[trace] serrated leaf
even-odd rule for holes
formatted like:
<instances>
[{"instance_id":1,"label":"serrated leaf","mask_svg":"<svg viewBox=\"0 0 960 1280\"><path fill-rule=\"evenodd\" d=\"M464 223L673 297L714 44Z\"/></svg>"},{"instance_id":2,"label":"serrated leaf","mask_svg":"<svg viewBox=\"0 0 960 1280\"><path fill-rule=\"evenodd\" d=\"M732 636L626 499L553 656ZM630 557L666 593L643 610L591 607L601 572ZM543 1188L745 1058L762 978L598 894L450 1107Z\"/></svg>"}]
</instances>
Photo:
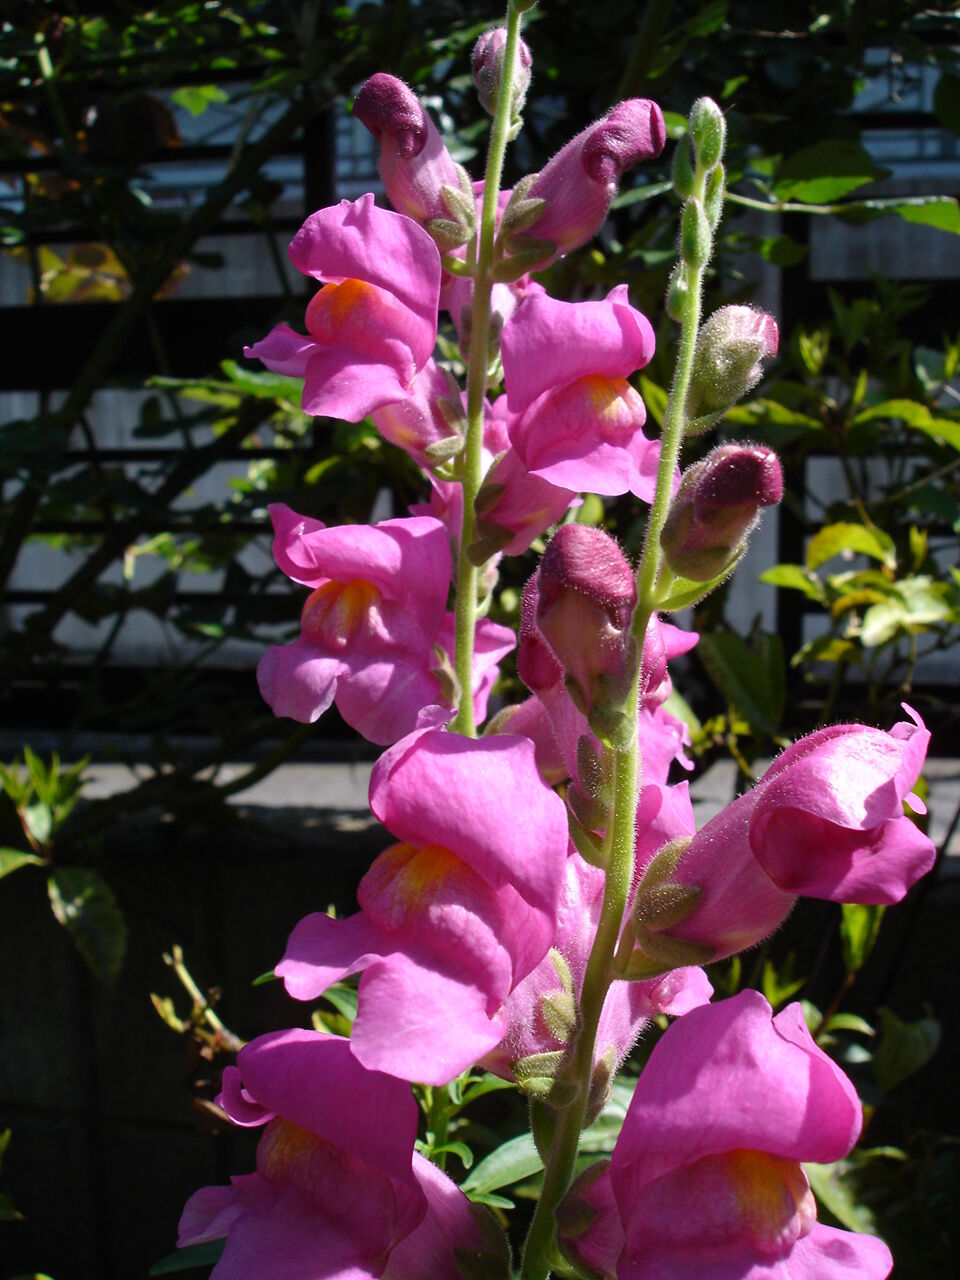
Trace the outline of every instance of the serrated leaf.
<instances>
[{"instance_id":1,"label":"serrated leaf","mask_svg":"<svg viewBox=\"0 0 960 1280\"><path fill-rule=\"evenodd\" d=\"M808 542L805 558L807 569L814 570L834 556L846 552L864 554L879 561L892 570L896 565L896 551L892 538L882 530L867 525L841 522L822 527Z\"/></svg>"},{"instance_id":2,"label":"serrated leaf","mask_svg":"<svg viewBox=\"0 0 960 1280\"><path fill-rule=\"evenodd\" d=\"M937 1051L942 1034L941 1024L933 1017L925 1017L913 1022L904 1022L888 1008L882 1007L877 1010L880 1036L879 1042L873 1055L873 1067L876 1080L881 1089L888 1091L926 1065Z\"/></svg>"},{"instance_id":3,"label":"serrated leaf","mask_svg":"<svg viewBox=\"0 0 960 1280\"><path fill-rule=\"evenodd\" d=\"M151 1277L162 1276L213 1264L219 1260L224 1250L226 1239L219 1239L188 1246L178 1250L162 1259L152 1266L147 1274Z\"/></svg>"},{"instance_id":4,"label":"serrated leaf","mask_svg":"<svg viewBox=\"0 0 960 1280\"><path fill-rule=\"evenodd\" d=\"M68 930L80 954L98 979L112 981L117 977L122 966L126 947L126 924L113 892L95 871L87 868L61 867L52 872L48 880L48 891L53 912L59 923Z\"/></svg>"},{"instance_id":5,"label":"serrated leaf","mask_svg":"<svg viewBox=\"0 0 960 1280\"><path fill-rule=\"evenodd\" d=\"M6 847L0 847L0 879L26 865L43 865L43 859L37 855Z\"/></svg>"},{"instance_id":6,"label":"serrated leaf","mask_svg":"<svg viewBox=\"0 0 960 1280\"><path fill-rule=\"evenodd\" d=\"M887 176L888 171L877 168L866 151L858 143L842 139L827 139L805 148L786 158L779 168L773 190L779 200L794 200L810 204L833 203L858 188Z\"/></svg>"}]
</instances>

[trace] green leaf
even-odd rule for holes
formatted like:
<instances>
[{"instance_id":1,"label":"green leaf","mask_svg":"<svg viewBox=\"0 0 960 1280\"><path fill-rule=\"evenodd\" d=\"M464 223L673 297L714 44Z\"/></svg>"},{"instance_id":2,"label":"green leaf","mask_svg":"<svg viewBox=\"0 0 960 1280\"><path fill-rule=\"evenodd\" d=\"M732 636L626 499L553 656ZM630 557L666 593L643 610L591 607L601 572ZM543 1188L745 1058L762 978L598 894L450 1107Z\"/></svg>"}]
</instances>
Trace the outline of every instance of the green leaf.
<instances>
[{"instance_id":1,"label":"green leaf","mask_svg":"<svg viewBox=\"0 0 960 1280\"><path fill-rule=\"evenodd\" d=\"M303 388L302 380L270 371L250 369L231 359L221 361L221 369L232 385L247 395L255 398L287 401L299 407Z\"/></svg>"},{"instance_id":2,"label":"green leaf","mask_svg":"<svg viewBox=\"0 0 960 1280\"><path fill-rule=\"evenodd\" d=\"M228 95L217 85L206 85L186 86L176 90L171 95L171 101L176 105L188 111L194 118L204 113L211 104L228 101Z\"/></svg>"},{"instance_id":3,"label":"green leaf","mask_svg":"<svg viewBox=\"0 0 960 1280\"><path fill-rule=\"evenodd\" d=\"M31 836L41 845L46 844L50 837L53 825L53 816L49 805L42 803L37 803L27 807L23 812L23 820Z\"/></svg>"},{"instance_id":4,"label":"green leaf","mask_svg":"<svg viewBox=\"0 0 960 1280\"><path fill-rule=\"evenodd\" d=\"M530 1134L523 1134L507 1141L476 1165L461 1185L461 1189L472 1199L476 1199L478 1194L486 1194L502 1187L510 1185L539 1172L543 1167L543 1161Z\"/></svg>"},{"instance_id":5,"label":"green leaf","mask_svg":"<svg viewBox=\"0 0 960 1280\"><path fill-rule=\"evenodd\" d=\"M262 986L279 979L274 970L269 970L259 975L252 981L251 985L255 987Z\"/></svg>"},{"instance_id":6,"label":"green leaf","mask_svg":"<svg viewBox=\"0 0 960 1280\"><path fill-rule=\"evenodd\" d=\"M153 1265L147 1274L151 1277L166 1275L214 1264L221 1258L226 1242L224 1238L181 1248Z\"/></svg>"},{"instance_id":7,"label":"green leaf","mask_svg":"<svg viewBox=\"0 0 960 1280\"><path fill-rule=\"evenodd\" d=\"M778 643L749 646L734 632L717 632L701 634L697 653L711 679L729 703L735 707L752 723L768 733L776 733L783 713L783 663L782 646Z\"/></svg>"},{"instance_id":8,"label":"green leaf","mask_svg":"<svg viewBox=\"0 0 960 1280\"><path fill-rule=\"evenodd\" d=\"M876 941L885 910L885 906L850 903L843 903L840 930L844 962L847 974L852 976L861 969L869 956Z\"/></svg>"},{"instance_id":9,"label":"green leaf","mask_svg":"<svg viewBox=\"0 0 960 1280\"><path fill-rule=\"evenodd\" d=\"M803 1164L804 1169L816 1198L843 1227L858 1233L876 1234L876 1226L873 1216L868 1208L856 1200L850 1188L840 1180L845 1168L843 1161L832 1164Z\"/></svg>"},{"instance_id":10,"label":"green leaf","mask_svg":"<svg viewBox=\"0 0 960 1280\"><path fill-rule=\"evenodd\" d=\"M865 554L892 569L896 567L896 553L893 539L881 529L866 525L840 522L822 527L810 540L807 546L805 560L808 569L814 570L834 556L844 552Z\"/></svg>"},{"instance_id":11,"label":"green leaf","mask_svg":"<svg viewBox=\"0 0 960 1280\"><path fill-rule=\"evenodd\" d=\"M322 998L328 1001L351 1025L357 1016L358 1004L357 987L338 981L324 991Z\"/></svg>"},{"instance_id":12,"label":"green leaf","mask_svg":"<svg viewBox=\"0 0 960 1280\"><path fill-rule=\"evenodd\" d=\"M869 155L858 143L840 139L823 140L794 154L781 163L773 188L774 194L781 200L792 200L814 204L835 202L859 187L888 176L888 171L875 167Z\"/></svg>"},{"instance_id":13,"label":"green leaf","mask_svg":"<svg viewBox=\"0 0 960 1280\"><path fill-rule=\"evenodd\" d=\"M0 847L0 879L26 865L43 865L43 859L36 855L7 847Z\"/></svg>"},{"instance_id":14,"label":"green leaf","mask_svg":"<svg viewBox=\"0 0 960 1280\"><path fill-rule=\"evenodd\" d=\"M767 570L759 576L759 581L784 589L800 590L807 598L822 604L826 601L825 591L819 579L807 569L800 565L792 564L781 564Z\"/></svg>"},{"instance_id":15,"label":"green leaf","mask_svg":"<svg viewBox=\"0 0 960 1280\"><path fill-rule=\"evenodd\" d=\"M872 1037L876 1034L874 1029L865 1019L855 1014L842 1012L833 1015L822 1028L824 1032L845 1031L861 1034Z\"/></svg>"},{"instance_id":16,"label":"green leaf","mask_svg":"<svg viewBox=\"0 0 960 1280\"><path fill-rule=\"evenodd\" d=\"M941 1023L931 1017L925 1017L913 1022L904 1022L888 1008L878 1008L880 1039L873 1057L874 1074L879 1087L887 1092L918 1071L932 1058L939 1045L942 1033Z\"/></svg>"},{"instance_id":17,"label":"green leaf","mask_svg":"<svg viewBox=\"0 0 960 1280\"><path fill-rule=\"evenodd\" d=\"M507 1089L512 1089L516 1087L513 1081L504 1079L487 1072L480 1080L473 1083L464 1091L458 1110L486 1094Z\"/></svg>"},{"instance_id":18,"label":"green leaf","mask_svg":"<svg viewBox=\"0 0 960 1280\"><path fill-rule=\"evenodd\" d=\"M764 996L773 1007L777 1008L800 990L807 982L806 976L795 977L794 970L796 959L795 954L791 951L780 971L770 959L764 963L762 974L761 989Z\"/></svg>"},{"instance_id":19,"label":"green leaf","mask_svg":"<svg viewBox=\"0 0 960 1280\"><path fill-rule=\"evenodd\" d=\"M663 415L665 411L668 399L668 393L666 389L653 382L645 376L640 377L640 387L642 398L648 410L658 425L662 425Z\"/></svg>"},{"instance_id":20,"label":"green leaf","mask_svg":"<svg viewBox=\"0 0 960 1280\"><path fill-rule=\"evenodd\" d=\"M48 889L52 910L59 923L68 930L80 954L98 979L112 981L117 977L122 966L126 947L126 924L113 892L95 871L86 868L59 867L48 878Z\"/></svg>"},{"instance_id":21,"label":"green leaf","mask_svg":"<svg viewBox=\"0 0 960 1280\"><path fill-rule=\"evenodd\" d=\"M469 1170L473 1164L473 1153L467 1145L463 1143L454 1141L432 1148L432 1154L435 1155L441 1153L451 1153L457 1155L461 1161L465 1170Z\"/></svg>"}]
</instances>

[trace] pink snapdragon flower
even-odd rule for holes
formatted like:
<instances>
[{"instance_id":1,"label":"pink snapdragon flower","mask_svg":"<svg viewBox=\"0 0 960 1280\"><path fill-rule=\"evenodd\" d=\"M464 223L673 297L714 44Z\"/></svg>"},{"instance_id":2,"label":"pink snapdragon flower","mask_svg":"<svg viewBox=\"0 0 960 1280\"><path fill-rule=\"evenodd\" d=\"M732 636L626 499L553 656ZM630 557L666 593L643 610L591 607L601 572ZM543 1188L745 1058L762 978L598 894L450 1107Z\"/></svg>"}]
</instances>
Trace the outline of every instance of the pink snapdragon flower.
<instances>
[{"instance_id":1,"label":"pink snapdragon flower","mask_svg":"<svg viewBox=\"0 0 960 1280\"><path fill-rule=\"evenodd\" d=\"M516 985L540 962L552 944L569 840L563 802L543 782L536 771L533 743L519 736L492 735L476 740L430 728L416 731L385 753L374 768L370 792L372 812L401 840L378 857L359 884L360 913L338 921L321 913L306 917L294 930L277 972L294 998L313 999L342 977L362 970L358 1012L351 1038L352 1051L368 1067L429 1084L445 1084L497 1044L507 1028L503 1005Z\"/></svg>"},{"instance_id":2,"label":"pink snapdragon flower","mask_svg":"<svg viewBox=\"0 0 960 1280\"><path fill-rule=\"evenodd\" d=\"M190 1197L180 1221L178 1247L226 1237L225 1251L211 1273L213 1280L249 1280L251 1276L320 1277L330 1280L419 1280L423 1276L461 1280L453 1249L482 1247L481 1234L466 1198L441 1171L414 1152L418 1111L409 1089L399 1080L363 1068L351 1054L348 1040L312 1031L290 1030L261 1036L241 1049L237 1066L225 1069L220 1103L234 1123L246 1127L266 1126L257 1148L257 1173L232 1178L230 1186L205 1187Z\"/></svg>"},{"instance_id":3,"label":"pink snapdragon flower","mask_svg":"<svg viewBox=\"0 0 960 1280\"><path fill-rule=\"evenodd\" d=\"M925 805L911 792L921 771L931 736L917 713L905 705L910 720L898 723L888 732L857 724L830 726L797 741L778 758L758 782L749 822L749 845L762 868L784 891L837 901L890 904L900 901L912 884L933 867L936 847L903 811L904 800L917 812L925 813Z\"/></svg>"},{"instance_id":4,"label":"pink snapdragon flower","mask_svg":"<svg viewBox=\"0 0 960 1280\"><path fill-rule=\"evenodd\" d=\"M502 1041L483 1061L484 1066L507 1079L514 1078L516 1064L533 1055L553 1053L566 1048L575 1028L575 1014L600 916L605 880L604 871L588 865L575 851L567 859L563 891L559 907L557 930L551 951L515 989L505 1004L507 1031ZM713 989L701 969L687 966L644 982L613 982L605 1000L596 1035L591 1103L597 1108L605 1101L606 1087L646 1024L655 1014L664 1013L676 1016L710 1000Z\"/></svg>"},{"instance_id":5,"label":"pink snapdragon flower","mask_svg":"<svg viewBox=\"0 0 960 1280\"><path fill-rule=\"evenodd\" d=\"M605 116L571 139L535 177L525 195L526 200L544 200L545 206L538 218L512 238L511 250L515 251L531 240L547 241L555 246L555 251L535 266L540 270L590 239L602 226L624 171L641 160L658 156L667 140L662 111L654 102L644 99L629 99L619 103Z\"/></svg>"},{"instance_id":6,"label":"pink snapdragon flower","mask_svg":"<svg viewBox=\"0 0 960 1280\"><path fill-rule=\"evenodd\" d=\"M905 798L917 810L922 802L909 794L920 771L930 737L917 714L908 708L913 723L900 722L888 733L861 725L837 725L804 737L784 751L753 788L727 806L694 835L692 811L674 834L692 837L670 878L676 883L694 886L700 891L695 907L682 921L662 931L663 936L712 948L711 961L756 945L782 923L799 895L849 902L892 904L902 899L911 885L933 867L935 846L902 811Z\"/></svg>"},{"instance_id":7,"label":"pink snapdragon flower","mask_svg":"<svg viewBox=\"0 0 960 1280\"><path fill-rule=\"evenodd\" d=\"M406 398L414 378L432 355L437 333L437 314L441 273L439 252L430 236L409 217L377 208L371 193L353 202L345 201L310 215L292 242L288 253L296 269L327 284L309 302L306 313L306 337L280 323L263 340L244 350L246 356L260 359L270 370L304 379L302 406L306 413L358 421L377 408Z\"/></svg>"},{"instance_id":8,"label":"pink snapdragon flower","mask_svg":"<svg viewBox=\"0 0 960 1280\"><path fill-rule=\"evenodd\" d=\"M648 363L654 352L654 333L646 318L629 304L626 285L615 286L604 301L567 303L540 294L527 297L504 328L501 347L506 389L510 440L528 470L555 485L577 492L617 495L629 492L646 501L652 501L660 445L642 435L646 414L642 399L627 381L627 375Z\"/></svg>"},{"instance_id":9,"label":"pink snapdragon flower","mask_svg":"<svg viewBox=\"0 0 960 1280\"><path fill-rule=\"evenodd\" d=\"M415 94L403 81L387 73L377 73L367 80L356 95L352 112L380 143L379 171L393 208L423 224L439 219L450 222L453 212L444 197L444 186L459 192L463 186L470 190L470 183L461 167L453 160L431 119Z\"/></svg>"},{"instance_id":10,"label":"pink snapdragon flower","mask_svg":"<svg viewBox=\"0 0 960 1280\"><path fill-rule=\"evenodd\" d=\"M592 1170L573 1187L559 1213L561 1246L571 1257L612 1280L786 1280L882 1280L893 1266L889 1250L881 1240L820 1225L816 1219L816 1204L800 1162L829 1163L846 1156L860 1134L861 1109L854 1087L811 1038L797 1002L775 1016L760 993L748 990L729 1000L694 1009L665 1031L641 1076L610 1162Z\"/></svg>"},{"instance_id":11,"label":"pink snapdragon flower","mask_svg":"<svg viewBox=\"0 0 960 1280\"><path fill-rule=\"evenodd\" d=\"M415 727L418 711L443 697L436 646L452 653L455 619L445 608L452 562L444 525L430 517L389 520L374 526L356 525L327 528L322 522L299 516L283 503L269 506L275 532L274 557L288 578L313 589L303 606L300 637L290 645L271 647L260 661L257 674L260 691L275 713L306 723L314 722L335 700L342 717L369 740L383 745L398 740ZM474 672L474 703L477 716L482 720L499 661L516 643L511 629L483 620L478 625Z\"/></svg>"}]
</instances>

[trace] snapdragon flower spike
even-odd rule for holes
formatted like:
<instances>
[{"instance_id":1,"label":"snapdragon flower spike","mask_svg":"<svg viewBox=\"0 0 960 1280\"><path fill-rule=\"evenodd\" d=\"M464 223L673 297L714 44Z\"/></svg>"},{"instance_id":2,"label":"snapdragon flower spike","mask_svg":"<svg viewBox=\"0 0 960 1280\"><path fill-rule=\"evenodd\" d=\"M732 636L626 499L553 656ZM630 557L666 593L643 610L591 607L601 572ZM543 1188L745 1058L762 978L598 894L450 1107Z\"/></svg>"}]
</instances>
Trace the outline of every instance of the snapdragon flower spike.
<instances>
[{"instance_id":1,"label":"snapdragon flower spike","mask_svg":"<svg viewBox=\"0 0 960 1280\"><path fill-rule=\"evenodd\" d=\"M413 379L408 394L403 400L382 406L371 414L371 419L384 439L407 452L421 468L429 472L435 464L428 451L466 430L466 419L462 416L461 395L449 375L431 358Z\"/></svg>"},{"instance_id":2,"label":"snapdragon flower spike","mask_svg":"<svg viewBox=\"0 0 960 1280\"><path fill-rule=\"evenodd\" d=\"M551 951L515 989L505 1004L507 1031L501 1043L482 1060L485 1067L506 1079L519 1078L522 1085L537 1071L560 1070L563 1049L568 1047L576 1029L580 994L601 911L605 879L604 871L588 865L576 852L571 852L566 863L563 891L558 912L557 930ZM664 976L641 982L614 982L607 993L597 1030L594 1057L595 1096L591 1100L596 1110L604 1103L607 1085L648 1021L657 1014L679 1015L709 1000L713 989L700 968L677 968Z\"/></svg>"},{"instance_id":3,"label":"snapdragon flower spike","mask_svg":"<svg viewBox=\"0 0 960 1280\"><path fill-rule=\"evenodd\" d=\"M903 704L911 720L899 722L888 732L856 724L827 727L797 741L772 764L758 783L749 823L749 842L755 858L774 882L784 891L836 901L888 905L900 901L912 885L933 866L936 853L934 844L903 811L904 800L919 814L927 810L913 793L931 738L917 712Z\"/></svg>"},{"instance_id":4,"label":"snapdragon flower spike","mask_svg":"<svg viewBox=\"0 0 960 1280\"><path fill-rule=\"evenodd\" d=\"M213 1280L247 1280L252 1276L324 1277L333 1280L416 1280L425 1275L461 1280L453 1250L483 1247L481 1234L466 1198L438 1168L414 1152L418 1111L409 1089L401 1081L363 1068L351 1054L348 1040L312 1031L290 1030L261 1036L241 1049L237 1067L226 1068L219 1102L234 1123L246 1127L266 1126L257 1148L257 1172L232 1178L230 1186L206 1187L192 1195L180 1220L178 1246L183 1247L226 1237L225 1250L211 1273Z\"/></svg>"},{"instance_id":5,"label":"snapdragon flower spike","mask_svg":"<svg viewBox=\"0 0 960 1280\"><path fill-rule=\"evenodd\" d=\"M525 202L543 202L543 209L533 221L509 236L508 247L513 254L541 243L544 249L535 269L540 270L592 238L603 224L624 172L635 163L660 155L666 140L666 131L662 113L656 103L645 99L628 99L617 104L609 113L570 140L531 181L522 195Z\"/></svg>"},{"instance_id":6,"label":"snapdragon flower spike","mask_svg":"<svg viewBox=\"0 0 960 1280\"><path fill-rule=\"evenodd\" d=\"M562 1250L599 1276L627 1280L812 1280L883 1280L893 1267L889 1250L880 1239L819 1225L816 1204L800 1162L830 1163L848 1154L861 1128L861 1106L851 1082L810 1037L798 1002L775 1015L761 994L748 990L729 1000L696 1008L670 1026L654 1049L638 1083L609 1165L575 1183L559 1213Z\"/></svg>"},{"instance_id":7,"label":"snapdragon flower spike","mask_svg":"<svg viewBox=\"0 0 960 1280\"><path fill-rule=\"evenodd\" d=\"M537 294L526 297L504 328L501 344L511 443L528 470L560 488L609 496L630 492L645 501L652 501L660 445L642 435L646 414L643 402L626 377L649 362L656 346L652 329L645 316L629 304L626 285L615 286L604 301L570 303Z\"/></svg>"},{"instance_id":8,"label":"snapdragon flower spike","mask_svg":"<svg viewBox=\"0 0 960 1280\"><path fill-rule=\"evenodd\" d=\"M514 735L492 735L476 740L425 727L404 739L377 761L371 780L371 808L400 841L378 857L362 880L358 894L361 912L337 921L321 913L309 916L295 928L277 972L294 998L310 1000L347 974L364 971L359 986L359 1005L350 1043L358 1059L369 1068L430 1084L445 1084L499 1043L507 1027L503 1005L516 985L540 962L552 943L568 845L564 804L537 775L532 741Z\"/></svg>"},{"instance_id":9,"label":"snapdragon flower spike","mask_svg":"<svg viewBox=\"0 0 960 1280\"><path fill-rule=\"evenodd\" d=\"M271 647L260 661L257 674L260 692L276 714L312 724L334 701L345 721L371 741L387 745L414 729L419 711L442 698L435 645L451 653L455 621L445 608L451 568L450 548L443 525L431 517L390 520L375 526L358 525L327 528L322 522L302 517L283 504L272 504L269 509L275 532L274 557L286 576L313 589L303 606L300 637L290 645ZM487 697L496 677L496 663L516 643L510 629L484 620L479 624L474 670L474 704L478 717L485 717Z\"/></svg>"},{"instance_id":10,"label":"snapdragon flower spike","mask_svg":"<svg viewBox=\"0 0 960 1280\"><path fill-rule=\"evenodd\" d=\"M431 237L409 217L377 208L370 193L353 202L346 201L313 214L300 229L288 249L292 263L302 273L328 283L307 304L305 337L284 324L277 325L262 341L243 349L246 356L261 360L270 370L304 379L302 406L305 412L357 422L381 406L405 399L415 376L429 360L435 344L441 269L439 253Z\"/></svg>"},{"instance_id":11,"label":"snapdragon flower spike","mask_svg":"<svg viewBox=\"0 0 960 1280\"><path fill-rule=\"evenodd\" d=\"M726 444L716 447L707 457L688 468L671 503L660 540L668 565L674 573L693 581L707 582L721 574L736 561L757 521L761 509L779 503L783 493L783 479L779 460L773 450L763 445Z\"/></svg>"},{"instance_id":12,"label":"snapdragon flower spike","mask_svg":"<svg viewBox=\"0 0 960 1280\"><path fill-rule=\"evenodd\" d=\"M422 224L447 249L466 242L475 228L476 208L471 181L462 167L453 160L431 119L414 93L403 81L386 73L377 73L364 83L354 101L353 113L380 143L379 171L389 198L395 209Z\"/></svg>"},{"instance_id":13,"label":"snapdragon flower spike","mask_svg":"<svg viewBox=\"0 0 960 1280\"><path fill-rule=\"evenodd\" d=\"M741 305L729 305L720 308L708 318L698 333L687 408L691 417L721 413L738 401L760 381L763 371L761 361L777 356L779 341L778 325L772 316L758 309Z\"/></svg>"}]
</instances>

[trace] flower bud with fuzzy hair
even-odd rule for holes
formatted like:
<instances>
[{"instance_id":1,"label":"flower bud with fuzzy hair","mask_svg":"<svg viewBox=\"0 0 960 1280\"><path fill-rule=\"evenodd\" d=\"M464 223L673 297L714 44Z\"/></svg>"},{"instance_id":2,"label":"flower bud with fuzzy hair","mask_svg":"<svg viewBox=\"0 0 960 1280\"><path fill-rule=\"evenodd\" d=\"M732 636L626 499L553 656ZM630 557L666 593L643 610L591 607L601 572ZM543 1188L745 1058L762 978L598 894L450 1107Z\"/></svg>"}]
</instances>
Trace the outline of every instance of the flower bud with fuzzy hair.
<instances>
[{"instance_id":1,"label":"flower bud with fuzzy hair","mask_svg":"<svg viewBox=\"0 0 960 1280\"><path fill-rule=\"evenodd\" d=\"M710 581L732 565L757 522L759 509L780 502L783 491L782 471L776 454L765 445L721 445L685 472L678 491L673 500L661 536L661 544L670 568L678 575L696 581Z\"/></svg>"},{"instance_id":2,"label":"flower bud with fuzzy hair","mask_svg":"<svg viewBox=\"0 0 960 1280\"><path fill-rule=\"evenodd\" d=\"M492 116L495 114L502 75L507 32L505 27L498 27L484 33L477 41L471 57L471 69L480 102L485 111ZM518 45L511 99L511 117L516 120L522 112L531 77L532 55L526 43L520 38Z\"/></svg>"},{"instance_id":3,"label":"flower bud with fuzzy hair","mask_svg":"<svg viewBox=\"0 0 960 1280\"><path fill-rule=\"evenodd\" d=\"M691 384L687 407L691 417L723 412L745 395L759 382L763 372L761 360L775 357L778 351L779 331L775 319L765 312L746 306L731 305L719 308L703 325L697 338Z\"/></svg>"}]
</instances>

